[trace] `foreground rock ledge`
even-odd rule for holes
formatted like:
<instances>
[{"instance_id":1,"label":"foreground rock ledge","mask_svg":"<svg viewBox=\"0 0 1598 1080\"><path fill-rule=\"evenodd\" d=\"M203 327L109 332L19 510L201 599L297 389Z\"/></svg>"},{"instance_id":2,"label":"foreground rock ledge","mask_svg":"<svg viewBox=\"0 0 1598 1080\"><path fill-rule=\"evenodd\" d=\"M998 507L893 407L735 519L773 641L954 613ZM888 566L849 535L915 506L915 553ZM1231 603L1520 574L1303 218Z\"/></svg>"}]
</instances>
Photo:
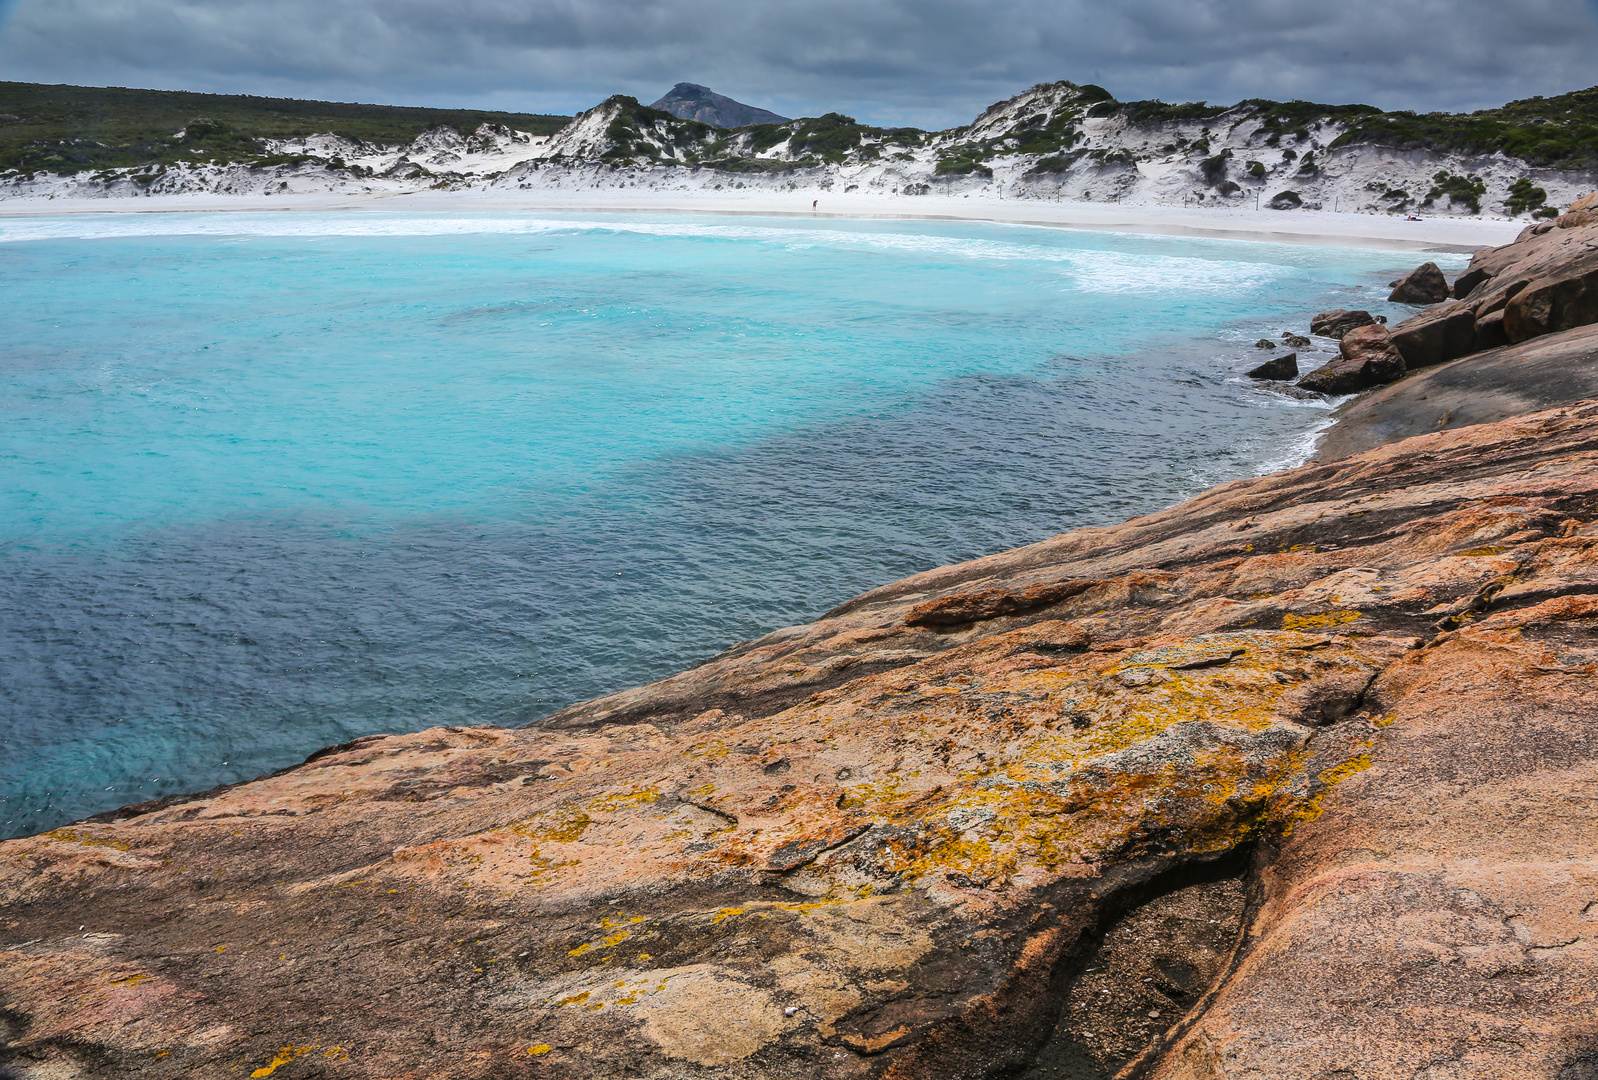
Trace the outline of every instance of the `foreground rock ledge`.
<instances>
[{"instance_id":1,"label":"foreground rock ledge","mask_svg":"<svg viewBox=\"0 0 1598 1080\"><path fill-rule=\"evenodd\" d=\"M657 684L571 708L537 729L453 728L358 740L276 776L0 844L0 1009L9 1073L19 1077L988 1077L1021 1073L1042 1049L1089 1077L1585 1078L1598 1066L1598 646L1598 402L1378 447L1341 461L1223 485L1175 509L908 578ZM1143 1046L1105 1047L1093 1009L1161 991L1153 976L1113 989L1160 924L1222 925L1223 908L1243 927L1237 936L1194 932L1184 1005L1147 1011Z\"/></svg>"}]
</instances>

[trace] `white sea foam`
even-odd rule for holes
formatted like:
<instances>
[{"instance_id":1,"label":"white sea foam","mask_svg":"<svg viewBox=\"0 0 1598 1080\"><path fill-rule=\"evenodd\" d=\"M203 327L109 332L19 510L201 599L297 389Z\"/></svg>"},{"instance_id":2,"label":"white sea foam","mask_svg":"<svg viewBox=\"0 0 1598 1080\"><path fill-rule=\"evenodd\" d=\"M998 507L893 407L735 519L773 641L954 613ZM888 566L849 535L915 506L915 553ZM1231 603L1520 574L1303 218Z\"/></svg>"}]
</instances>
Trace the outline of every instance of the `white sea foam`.
<instances>
[{"instance_id":1,"label":"white sea foam","mask_svg":"<svg viewBox=\"0 0 1598 1080\"><path fill-rule=\"evenodd\" d=\"M1292 268L1261 263L1137 252L1121 252L899 231L798 228L690 221L565 219L508 214L491 216L300 213L194 213L133 216L123 214L0 219L0 243L71 239L88 240L172 236L232 238L404 237L602 232L677 238L698 238L778 244L795 249L807 247L849 247L952 260L1051 263L1075 291L1112 294L1146 294L1158 292L1210 293L1266 285Z\"/></svg>"}]
</instances>

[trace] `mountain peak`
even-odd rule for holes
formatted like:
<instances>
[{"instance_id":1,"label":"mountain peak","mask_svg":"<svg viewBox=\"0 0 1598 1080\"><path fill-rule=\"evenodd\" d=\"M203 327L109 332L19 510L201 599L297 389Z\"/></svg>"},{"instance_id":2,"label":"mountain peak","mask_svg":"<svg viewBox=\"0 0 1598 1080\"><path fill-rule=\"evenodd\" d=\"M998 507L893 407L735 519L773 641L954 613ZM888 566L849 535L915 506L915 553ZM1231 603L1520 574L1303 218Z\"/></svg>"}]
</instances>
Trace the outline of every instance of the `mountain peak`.
<instances>
[{"instance_id":1,"label":"mountain peak","mask_svg":"<svg viewBox=\"0 0 1598 1080\"><path fill-rule=\"evenodd\" d=\"M697 84L680 81L662 98L653 103L653 108L665 111L681 119L698 121L722 128L733 128L762 123L782 123L790 119L769 111L744 104Z\"/></svg>"}]
</instances>

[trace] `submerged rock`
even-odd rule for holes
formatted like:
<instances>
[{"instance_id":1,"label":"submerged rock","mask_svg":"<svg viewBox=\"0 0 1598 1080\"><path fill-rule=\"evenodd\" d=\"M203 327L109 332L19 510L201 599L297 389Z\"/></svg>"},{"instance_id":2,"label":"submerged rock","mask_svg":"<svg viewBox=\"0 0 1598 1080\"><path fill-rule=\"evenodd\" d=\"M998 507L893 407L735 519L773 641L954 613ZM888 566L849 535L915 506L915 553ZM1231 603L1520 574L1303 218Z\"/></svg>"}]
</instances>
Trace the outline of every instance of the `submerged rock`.
<instances>
[{"instance_id":1,"label":"submerged rock","mask_svg":"<svg viewBox=\"0 0 1598 1080\"><path fill-rule=\"evenodd\" d=\"M1299 372L1296 353L1289 353L1283 356L1273 358L1247 372L1248 378L1282 381L1296 378Z\"/></svg>"},{"instance_id":2,"label":"submerged rock","mask_svg":"<svg viewBox=\"0 0 1598 1080\"><path fill-rule=\"evenodd\" d=\"M1282 333L1282 340L1287 347L1298 349L1310 347L1311 343L1309 338L1289 332Z\"/></svg>"},{"instance_id":3,"label":"submerged rock","mask_svg":"<svg viewBox=\"0 0 1598 1080\"><path fill-rule=\"evenodd\" d=\"M21 1076L673 1077L995 1077L1021 1074L1074 1044L1099 1074L1122 1065L1161 1078L1358 1075L1389 1080L1468 1053L1474 1075L1553 1077L1587 1050L1598 956L1583 947L1598 849L1598 818L1576 794L1598 783L1590 694L1598 619L1598 404L1585 404L1380 447L1341 461L1225 484L1175 508L911 576L652 685L572 706L534 728L454 727L359 739L247 784L141 805L0 846L0 992L7 1023L6 1069ZM1486 1018L1521 1037L1460 1041Z\"/></svg>"},{"instance_id":4,"label":"submerged rock","mask_svg":"<svg viewBox=\"0 0 1598 1080\"><path fill-rule=\"evenodd\" d=\"M1435 262L1426 262L1402 279L1392 283L1392 291L1388 298L1389 302L1424 305L1440 303L1449 297L1450 287L1444 274Z\"/></svg>"}]
</instances>

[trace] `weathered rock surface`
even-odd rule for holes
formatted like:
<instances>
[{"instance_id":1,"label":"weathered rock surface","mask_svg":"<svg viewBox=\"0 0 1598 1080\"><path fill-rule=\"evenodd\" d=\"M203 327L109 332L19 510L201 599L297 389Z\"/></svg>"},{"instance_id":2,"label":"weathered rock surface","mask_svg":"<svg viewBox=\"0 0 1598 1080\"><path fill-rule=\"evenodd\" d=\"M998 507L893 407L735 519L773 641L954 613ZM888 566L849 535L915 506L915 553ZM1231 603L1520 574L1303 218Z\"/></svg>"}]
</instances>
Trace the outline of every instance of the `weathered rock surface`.
<instances>
[{"instance_id":1,"label":"weathered rock surface","mask_svg":"<svg viewBox=\"0 0 1598 1080\"><path fill-rule=\"evenodd\" d=\"M1580 281L1589 278L1598 265L1598 226L1563 228L1551 227L1537 233L1541 226L1534 226L1511 244L1478 252L1472 259L1470 266L1454 283L1454 295L1475 312L1478 318L1507 307L1520 292L1535 284L1541 293L1554 283ZM1570 323L1535 332L1550 332L1569 328L1580 323Z\"/></svg>"},{"instance_id":2,"label":"weathered rock surface","mask_svg":"<svg viewBox=\"0 0 1598 1080\"><path fill-rule=\"evenodd\" d=\"M1299 372L1296 353L1289 353L1282 356L1273 358L1248 371L1247 376L1255 379L1284 381L1296 378Z\"/></svg>"},{"instance_id":3,"label":"weathered rock surface","mask_svg":"<svg viewBox=\"0 0 1598 1080\"><path fill-rule=\"evenodd\" d=\"M1598 396L1598 323L1464 358L1410 377L1346 405L1338 414L1338 423L1325 434L1316 453L1323 460L1334 460L1413 436L1492 422Z\"/></svg>"},{"instance_id":4,"label":"weathered rock surface","mask_svg":"<svg viewBox=\"0 0 1598 1080\"><path fill-rule=\"evenodd\" d=\"M1598 699L1598 404L1590 403L1384 446L1346 460L1223 485L1174 509L905 578L659 683L572 707L535 729L451 728L356 740L276 776L0 844L0 984L9 1071L16 1077L994 1077L1066 1060L1166 1077L1419 1076L1568 1078L1597 1039ZM1195 904L1221 927L1204 933Z\"/></svg>"},{"instance_id":5,"label":"weathered rock surface","mask_svg":"<svg viewBox=\"0 0 1598 1080\"><path fill-rule=\"evenodd\" d=\"M1286 347L1298 349L1301 348L1307 348L1312 344L1309 338L1289 332L1282 333L1282 339Z\"/></svg>"},{"instance_id":6,"label":"weathered rock surface","mask_svg":"<svg viewBox=\"0 0 1598 1080\"><path fill-rule=\"evenodd\" d=\"M1297 384L1301 388L1327 394L1348 394L1390 382L1405 374L1405 360L1395 346L1386 327L1373 323L1350 330L1340 340L1340 356L1328 364L1304 376Z\"/></svg>"},{"instance_id":7,"label":"weathered rock surface","mask_svg":"<svg viewBox=\"0 0 1598 1080\"><path fill-rule=\"evenodd\" d=\"M1444 274L1434 262L1426 262L1405 277L1393 283L1393 290L1388 298L1389 302L1426 305L1439 303L1449 297L1450 287Z\"/></svg>"},{"instance_id":8,"label":"weathered rock surface","mask_svg":"<svg viewBox=\"0 0 1598 1080\"><path fill-rule=\"evenodd\" d=\"M1339 339L1352 330L1359 327L1373 324L1377 321L1369 312L1361 310L1334 309L1315 315L1311 321L1311 331L1313 335Z\"/></svg>"},{"instance_id":9,"label":"weathered rock surface","mask_svg":"<svg viewBox=\"0 0 1598 1080\"><path fill-rule=\"evenodd\" d=\"M1403 357L1407 368L1418 368L1430 366L1465 355L1476 350L1477 318L1473 310L1464 304L1442 303L1398 324L1391 332L1393 345Z\"/></svg>"}]
</instances>

